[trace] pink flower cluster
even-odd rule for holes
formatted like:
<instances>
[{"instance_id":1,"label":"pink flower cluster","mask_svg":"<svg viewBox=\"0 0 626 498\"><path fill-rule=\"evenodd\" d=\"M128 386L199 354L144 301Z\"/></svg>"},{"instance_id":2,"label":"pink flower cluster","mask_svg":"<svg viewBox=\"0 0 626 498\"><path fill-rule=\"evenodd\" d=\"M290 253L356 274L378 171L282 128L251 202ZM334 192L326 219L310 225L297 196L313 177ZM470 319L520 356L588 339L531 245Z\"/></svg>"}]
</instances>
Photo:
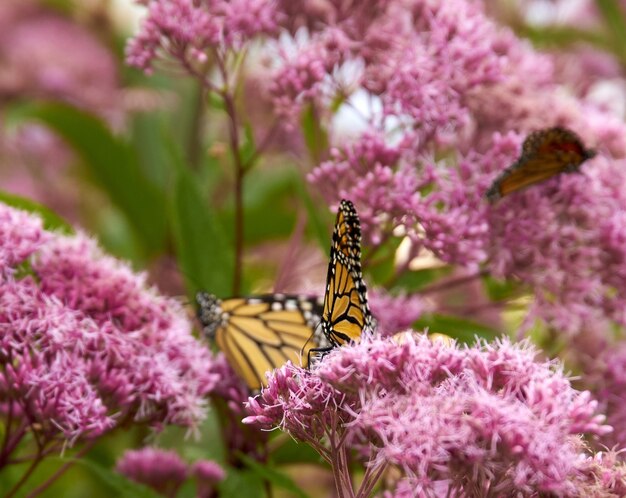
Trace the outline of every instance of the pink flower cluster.
<instances>
[{"instance_id":1,"label":"pink flower cluster","mask_svg":"<svg viewBox=\"0 0 626 498\"><path fill-rule=\"evenodd\" d=\"M506 340L467 348L431 341L426 336L410 334L397 338L366 340L334 350L311 372L289 364L277 371L259 397L248 401L249 416L245 421L268 429L279 427L298 439L309 443L334 466L335 475L340 475L345 464L340 455L346 446L357 448L366 464L367 476L373 480L388 466L397 468L404 476L395 489L410 488L430 496L442 490L446 496L497 496L551 492L561 496L575 495L587 456L581 437L582 433L599 436L611 431L597 412L597 404L588 393L574 390L558 363L538 361L536 351L527 344L515 345Z\"/></svg>"},{"instance_id":2,"label":"pink flower cluster","mask_svg":"<svg viewBox=\"0 0 626 498\"><path fill-rule=\"evenodd\" d=\"M277 14L272 0L199 0L153 0L148 2L149 8L148 16L143 23L142 31L131 42L127 48L127 63L149 72L155 59L166 55L190 64L201 64L207 60L209 51L238 47L251 38L259 35L276 33L277 27Z\"/></svg>"},{"instance_id":3,"label":"pink flower cluster","mask_svg":"<svg viewBox=\"0 0 626 498\"><path fill-rule=\"evenodd\" d=\"M622 343L608 347L594 359L588 376L594 381L595 385L596 396L601 405L609 423L614 427L614 431L605 438L604 443L610 447L614 445L620 448L626 447L626 344Z\"/></svg>"},{"instance_id":4,"label":"pink flower cluster","mask_svg":"<svg viewBox=\"0 0 626 498\"><path fill-rule=\"evenodd\" d=\"M538 317L569 333L581 332L592 320L607 318L625 325L626 291L623 286L625 247L621 242L625 228L620 216L626 205L618 186L626 182L623 159L626 155L626 128L620 119L588 101L576 97L556 78L553 59L536 51L488 18L474 1L433 2L425 1L409 2L411 16L401 17L395 1L379 15L402 25L389 32L388 45L380 48L377 61L368 59L364 75L370 70L381 79L374 86L365 75L360 84L383 103L383 116L372 116L370 129L350 143L332 149L330 158L311 172L309 179L332 205L342 198L351 198L360 212L365 242L374 249L399 232L410 238L413 255L424 247L441 260L476 271L481 266L499 278L517 278L529 285L537 297L528 320ZM566 126L579 133L588 147L598 148L599 156L585 164L581 174L560 176L490 205L483 195L495 177L519 156L521 143L529 131L554 125ZM416 39L421 57L410 52Z\"/></svg>"},{"instance_id":5,"label":"pink flower cluster","mask_svg":"<svg viewBox=\"0 0 626 498\"><path fill-rule=\"evenodd\" d=\"M374 289L367 294L372 314L376 317L377 331L383 336L388 336L411 328L414 322L424 314L432 309L432 304L422 297L418 295L401 295L395 296L385 292L381 289Z\"/></svg>"},{"instance_id":6,"label":"pink flower cluster","mask_svg":"<svg viewBox=\"0 0 626 498\"><path fill-rule=\"evenodd\" d=\"M153 489L163 496L175 496L177 491L189 477L194 477L197 482L196 497L201 498L207 498L214 496L212 493L216 484L225 478L225 472L216 462L208 460L198 460L189 466L175 451L147 447L137 450L129 450L117 461L116 470L123 475L135 481L146 485Z\"/></svg>"},{"instance_id":7,"label":"pink flower cluster","mask_svg":"<svg viewBox=\"0 0 626 498\"><path fill-rule=\"evenodd\" d=\"M2 33L0 40L0 56L3 60L3 77L0 83L0 91L3 95L55 99L89 109L109 118L120 118L120 107L119 77L115 59L106 47L84 28L66 19L32 7L25 7L16 2L0 13L0 25ZM66 57L69 52L73 57Z\"/></svg>"},{"instance_id":8,"label":"pink flower cluster","mask_svg":"<svg viewBox=\"0 0 626 498\"><path fill-rule=\"evenodd\" d=\"M30 426L45 443L52 443L60 436L73 442L79 438L94 438L118 425L132 421L155 424L196 425L205 415L205 396L213 390L220 379L218 370L212 368L213 356L192 337L190 324L180 303L160 295L146 284L145 276L136 274L125 264L103 253L94 241L82 234L68 236L44 230L38 217L0 204L0 391L2 395L2 413L6 420L8 432L16 431L17 443Z\"/></svg>"},{"instance_id":9,"label":"pink flower cluster","mask_svg":"<svg viewBox=\"0 0 626 498\"><path fill-rule=\"evenodd\" d=\"M148 2L150 11L141 31L129 46L129 62L148 69L162 49L198 77L203 75L193 69L213 52L223 80L238 76L228 66L227 50L241 50L244 43L266 35L269 41L261 45L261 54L276 54L264 79L276 114L286 126L295 124L305 104L310 105L325 126L340 101L347 107L357 105L351 98L360 92L375 104L366 119L368 130L351 142L332 149L329 157L308 176L331 205L343 198L352 199L360 213L365 243L373 250L400 232L409 238L414 255L423 247L445 262L475 270L481 266L497 277L521 279L537 296L528 321L538 317L570 333L580 332L592 320L605 317L624 325L623 311L626 307L622 262L626 255L622 244L624 197L611 191L626 180L622 161L626 154L626 127L621 120L574 88L576 83L561 73L558 58L537 51L487 14L481 1L402 0L354 2L320 1L228 1L155 0ZM599 156L585 165L582 174L555 178L490 206L483 195L497 174L517 159L523 139L530 131L556 125L568 127L580 135L588 147L598 148ZM606 61L597 71L616 76Z\"/></svg>"}]
</instances>

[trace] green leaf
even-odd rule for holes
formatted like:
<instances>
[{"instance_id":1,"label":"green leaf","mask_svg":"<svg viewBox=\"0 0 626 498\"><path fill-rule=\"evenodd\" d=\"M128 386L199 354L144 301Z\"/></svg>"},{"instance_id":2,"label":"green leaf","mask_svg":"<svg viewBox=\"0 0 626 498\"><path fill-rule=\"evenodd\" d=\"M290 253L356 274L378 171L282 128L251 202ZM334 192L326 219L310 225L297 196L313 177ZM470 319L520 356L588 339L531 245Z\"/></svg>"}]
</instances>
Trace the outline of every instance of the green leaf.
<instances>
[{"instance_id":1,"label":"green leaf","mask_svg":"<svg viewBox=\"0 0 626 498\"><path fill-rule=\"evenodd\" d=\"M291 496L302 498L308 498L308 495L297 486L291 478L268 465L263 465L244 454L238 454L241 459L253 472L264 480L269 482L280 488L287 490Z\"/></svg>"},{"instance_id":2,"label":"green leaf","mask_svg":"<svg viewBox=\"0 0 626 498\"><path fill-rule=\"evenodd\" d=\"M508 280L503 281L495 279L489 275L482 278L484 286L491 301L502 301L518 297L520 293L521 283Z\"/></svg>"},{"instance_id":3,"label":"green leaf","mask_svg":"<svg viewBox=\"0 0 626 498\"><path fill-rule=\"evenodd\" d=\"M308 151L314 163L318 163L329 148L329 143L328 134L322 125L317 114L314 106L310 103L302 113L301 118L301 126Z\"/></svg>"},{"instance_id":4,"label":"green leaf","mask_svg":"<svg viewBox=\"0 0 626 498\"><path fill-rule=\"evenodd\" d=\"M538 27L530 25L525 25L519 31L520 35L529 39L536 45L540 47L547 47L566 48L582 42L586 42L605 50L609 49L610 45L609 41L602 34L569 26L546 26Z\"/></svg>"},{"instance_id":5,"label":"green leaf","mask_svg":"<svg viewBox=\"0 0 626 498\"><path fill-rule=\"evenodd\" d=\"M51 210L43 205L29 199L23 197L0 191L0 201L6 204L40 216L42 218L44 227L48 230L55 230L67 234L75 233L73 227L67 222Z\"/></svg>"},{"instance_id":6,"label":"green leaf","mask_svg":"<svg viewBox=\"0 0 626 498\"><path fill-rule=\"evenodd\" d=\"M310 445L296 441L290 437L287 437L277 448L272 451L272 459L275 464L285 464L304 463L326 465L322 458ZM283 436L287 434L283 433L280 435Z\"/></svg>"},{"instance_id":7,"label":"green leaf","mask_svg":"<svg viewBox=\"0 0 626 498\"><path fill-rule=\"evenodd\" d=\"M254 171L246 177L246 185L254 187L245 189L244 196L245 244L254 244L272 239L288 237L292 233L296 220L296 211L293 207L298 200L294 195L294 176L291 170L286 168L282 168L269 171Z\"/></svg>"},{"instance_id":8,"label":"green leaf","mask_svg":"<svg viewBox=\"0 0 626 498\"><path fill-rule=\"evenodd\" d=\"M325 252L329 250L331 243L332 228L330 228L331 219L326 204L322 202L322 207L315 203L309 192L303 179L299 177L295 183L298 196L304 204L307 213L308 225L313 231L314 237Z\"/></svg>"},{"instance_id":9,"label":"green leaf","mask_svg":"<svg viewBox=\"0 0 626 498\"><path fill-rule=\"evenodd\" d=\"M210 107L217 110L224 111L225 111L226 107L223 98L214 92L209 92L208 95L208 102Z\"/></svg>"},{"instance_id":10,"label":"green leaf","mask_svg":"<svg viewBox=\"0 0 626 498\"><path fill-rule=\"evenodd\" d=\"M370 280L377 285L383 286L393 280L394 276L395 257L397 249L401 243L401 239L397 238L390 238L385 244L378 246L375 253L370 253L364 248L363 260L363 265L367 270Z\"/></svg>"},{"instance_id":11,"label":"green leaf","mask_svg":"<svg viewBox=\"0 0 626 498\"><path fill-rule=\"evenodd\" d=\"M463 343L469 344L473 344L477 336L486 340L491 341L500 335L498 331L484 325L463 318L445 315L435 314L423 316L413 324L413 328L419 330L426 328L432 333L442 333Z\"/></svg>"},{"instance_id":12,"label":"green leaf","mask_svg":"<svg viewBox=\"0 0 626 498\"><path fill-rule=\"evenodd\" d=\"M230 497L236 497L240 496L248 498L261 498L265 496L263 481L256 473L249 471L243 471L232 468L228 468L226 479L218 484L219 496Z\"/></svg>"},{"instance_id":13,"label":"green leaf","mask_svg":"<svg viewBox=\"0 0 626 498\"><path fill-rule=\"evenodd\" d=\"M177 260L186 280L190 295L194 295L200 289L222 296L229 295L234 271L233 250L232 245L222 230L217 212L209 207L204 200L194 176L187 169L179 168L175 183L171 213Z\"/></svg>"},{"instance_id":14,"label":"green leaf","mask_svg":"<svg viewBox=\"0 0 626 498\"><path fill-rule=\"evenodd\" d=\"M626 20L622 9L619 2L615 0L596 0L596 5L608 29L613 40L613 52L624 61L626 54Z\"/></svg>"},{"instance_id":15,"label":"green leaf","mask_svg":"<svg viewBox=\"0 0 626 498\"><path fill-rule=\"evenodd\" d=\"M164 246L166 231L165 197L143 173L134 150L126 142L115 136L100 119L84 111L59 103L40 103L21 108L17 117L21 119L35 119L44 123L64 138L77 153L89 169L94 179L109 195L111 199L125 214L141 240L147 255L158 253Z\"/></svg>"},{"instance_id":16,"label":"green leaf","mask_svg":"<svg viewBox=\"0 0 626 498\"><path fill-rule=\"evenodd\" d=\"M432 283L442 278L451 272L451 267L447 266L446 267L436 268L429 268L413 271L408 271L401 273L393 283L393 287L411 293L418 291L427 285Z\"/></svg>"},{"instance_id":17,"label":"green leaf","mask_svg":"<svg viewBox=\"0 0 626 498\"><path fill-rule=\"evenodd\" d=\"M115 492L115 496L122 498L163 498L160 494L148 487L144 485L130 480L124 476L87 458L79 459L58 458L58 460L64 463L72 462L76 465L83 466L102 481L108 487ZM56 457L51 457L50 460L57 459Z\"/></svg>"},{"instance_id":18,"label":"green leaf","mask_svg":"<svg viewBox=\"0 0 626 498\"><path fill-rule=\"evenodd\" d=\"M242 143L240 147L239 153L242 164L246 165L250 162L256 151L256 145L254 135L254 131L250 123L246 123L244 130L244 135L242 138Z\"/></svg>"}]
</instances>

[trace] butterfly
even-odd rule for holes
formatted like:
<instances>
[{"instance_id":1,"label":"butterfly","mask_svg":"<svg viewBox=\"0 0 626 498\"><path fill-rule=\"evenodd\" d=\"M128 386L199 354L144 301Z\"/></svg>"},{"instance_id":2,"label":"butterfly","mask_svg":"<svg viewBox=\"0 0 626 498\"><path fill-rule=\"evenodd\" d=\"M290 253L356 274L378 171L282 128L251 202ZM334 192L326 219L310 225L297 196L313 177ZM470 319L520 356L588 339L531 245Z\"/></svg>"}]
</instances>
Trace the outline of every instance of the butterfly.
<instances>
[{"instance_id":1,"label":"butterfly","mask_svg":"<svg viewBox=\"0 0 626 498\"><path fill-rule=\"evenodd\" d=\"M281 294L271 294L241 298L220 299L210 293L200 292L195 296L198 304L198 316L206 336L215 342L239 377L243 379L251 390L257 390L266 385L265 373L283 365L289 360L296 364L300 364L302 358L308 358L310 349L326 346L325 338L314 332L321 319L323 302L320 298Z\"/></svg>"},{"instance_id":2,"label":"butterfly","mask_svg":"<svg viewBox=\"0 0 626 498\"><path fill-rule=\"evenodd\" d=\"M223 351L230 365L253 391L266 385L265 373L281 366L290 360L295 364L302 363L301 358L307 358L305 366L311 363L311 353L316 352L324 353L347 342L359 340L363 331L373 327L373 320L367 303L366 288L361 276L360 251L361 233L359 219L354 207L350 201L343 200L340 204L332 239L325 295L323 299L293 295L271 294L243 298L220 299L213 295L203 292L197 293L198 315L205 335L216 342L219 349Z\"/></svg>"},{"instance_id":3,"label":"butterfly","mask_svg":"<svg viewBox=\"0 0 626 498\"><path fill-rule=\"evenodd\" d=\"M596 152L585 147L581 140L574 132L562 127L555 127L532 132L524 141L521 154L517 161L502 172L495 180L485 194L489 201L493 202L511 193L550 178L558 174L576 172L584 161L595 156Z\"/></svg>"},{"instance_id":4,"label":"butterfly","mask_svg":"<svg viewBox=\"0 0 626 498\"><path fill-rule=\"evenodd\" d=\"M349 200L342 200L340 203L333 232L321 324L322 332L332 347L340 346L346 343L359 340L364 331L371 331L374 325L374 321L368 306L366 286L362 278L361 265L361 250L360 246L361 236L360 222L354 205ZM324 352L323 347L316 350Z\"/></svg>"}]
</instances>

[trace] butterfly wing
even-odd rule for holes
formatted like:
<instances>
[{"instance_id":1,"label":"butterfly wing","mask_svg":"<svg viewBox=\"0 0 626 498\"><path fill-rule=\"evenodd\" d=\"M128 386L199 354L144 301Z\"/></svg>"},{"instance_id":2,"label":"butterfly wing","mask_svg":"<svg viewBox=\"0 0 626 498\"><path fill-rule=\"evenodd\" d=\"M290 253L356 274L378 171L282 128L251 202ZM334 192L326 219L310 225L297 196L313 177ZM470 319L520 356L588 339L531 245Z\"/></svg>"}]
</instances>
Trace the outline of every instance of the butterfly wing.
<instances>
[{"instance_id":1,"label":"butterfly wing","mask_svg":"<svg viewBox=\"0 0 626 498\"><path fill-rule=\"evenodd\" d=\"M230 365L252 390L258 389L266 384L266 372L281 366L290 360L295 364L300 364L308 358L308 351L320 346L319 337L312 336L321 316L322 304L318 298L279 294L245 298L236 298L221 300L206 294L199 294L197 299L200 306L199 314L205 333L216 342L219 349L223 351Z\"/></svg>"},{"instance_id":2,"label":"butterfly wing","mask_svg":"<svg viewBox=\"0 0 626 498\"><path fill-rule=\"evenodd\" d=\"M372 317L368 307L366 287L362 279L360 258L361 254L360 245L361 235L359 218L353 205L350 201L342 200L340 204L333 233L324 303L322 322L322 331L332 346L338 346L351 341L358 341L364 329L372 328Z\"/></svg>"},{"instance_id":3,"label":"butterfly wing","mask_svg":"<svg viewBox=\"0 0 626 498\"><path fill-rule=\"evenodd\" d=\"M550 178L561 173L568 173L577 171L582 163L595 155L594 151L586 148L576 134L564 128L556 127L532 132L524 142L520 158L498 176L486 193L487 198L492 202L504 196Z\"/></svg>"}]
</instances>

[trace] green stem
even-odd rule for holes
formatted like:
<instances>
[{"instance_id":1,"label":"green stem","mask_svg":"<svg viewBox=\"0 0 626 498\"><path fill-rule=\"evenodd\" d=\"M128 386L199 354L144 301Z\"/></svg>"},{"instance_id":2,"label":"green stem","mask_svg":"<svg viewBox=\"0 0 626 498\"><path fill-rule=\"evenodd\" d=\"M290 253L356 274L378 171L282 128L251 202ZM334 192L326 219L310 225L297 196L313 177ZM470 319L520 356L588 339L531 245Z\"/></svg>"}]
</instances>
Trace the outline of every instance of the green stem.
<instances>
[{"instance_id":1,"label":"green stem","mask_svg":"<svg viewBox=\"0 0 626 498\"><path fill-rule=\"evenodd\" d=\"M51 476L39 486L29 493L25 498L33 498L43 492L72 466L75 464L78 459L84 456L87 452L91 450L96 443L97 439L92 439L81 448L69 461L64 464Z\"/></svg>"},{"instance_id":2,"label":"green stem","mask_svg":"<svg viewBox=\"0 0 626 498\"><path fill-rule=\"evenodd\" d=\"M43 456L43 453L40 449L37 454L26 471L18 481L5 496L5 498L11 498L16 495L16 494L24 483L27 481L42 460Z\"/></svg>"}]
</instances>

